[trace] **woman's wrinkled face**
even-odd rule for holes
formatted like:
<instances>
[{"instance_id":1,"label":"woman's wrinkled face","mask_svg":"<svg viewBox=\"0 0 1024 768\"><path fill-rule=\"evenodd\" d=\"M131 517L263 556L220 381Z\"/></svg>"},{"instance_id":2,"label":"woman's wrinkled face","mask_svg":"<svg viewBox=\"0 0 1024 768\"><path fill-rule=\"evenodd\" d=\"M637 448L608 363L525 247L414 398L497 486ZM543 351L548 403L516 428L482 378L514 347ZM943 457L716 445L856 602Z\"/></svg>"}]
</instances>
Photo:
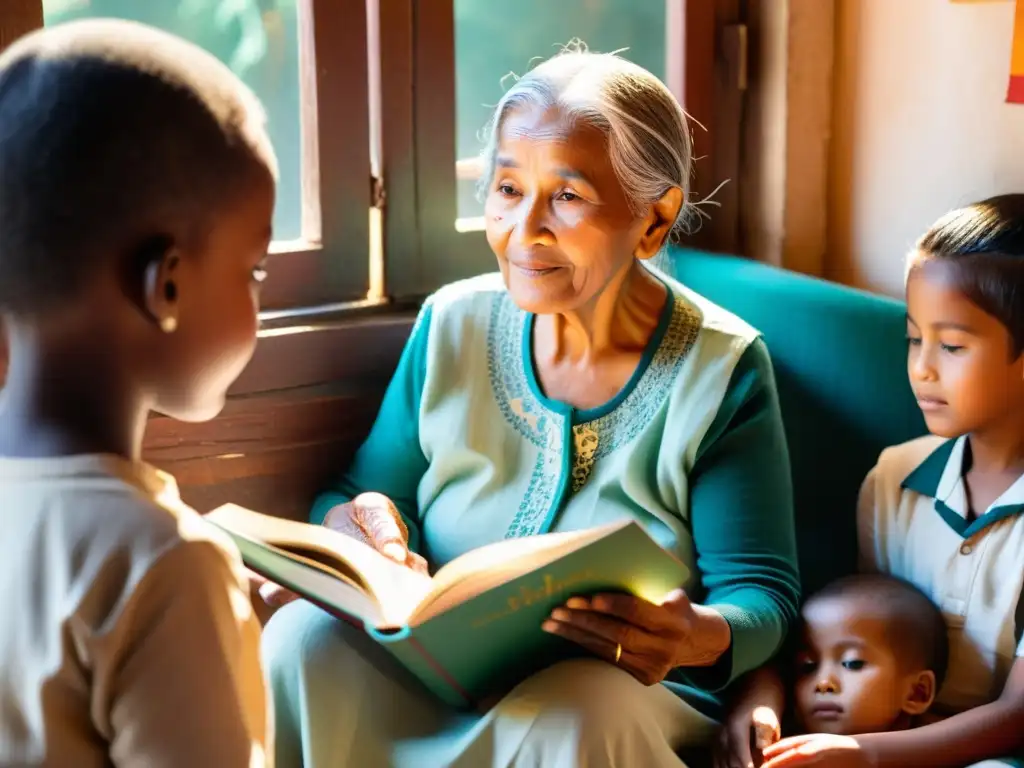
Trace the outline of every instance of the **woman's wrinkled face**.
<instances>
[{"instance_id":1,"label":"woman's wrinkled face","mask_svg":"<svg viewBox=\"0 0 1024 768\"><path fill-rule=\"evenodd\" d=\"M577 311L592 303L612 280L630 267L635 256L654 255L636 253L648 223L633 212L612 167L605 135L591 126L567 119L560 111L525 106L508 112L501 126L494 172L488 191L485 207L487 236L512 297L522 309L541 315Z\"/></svg>"}]
</instances>

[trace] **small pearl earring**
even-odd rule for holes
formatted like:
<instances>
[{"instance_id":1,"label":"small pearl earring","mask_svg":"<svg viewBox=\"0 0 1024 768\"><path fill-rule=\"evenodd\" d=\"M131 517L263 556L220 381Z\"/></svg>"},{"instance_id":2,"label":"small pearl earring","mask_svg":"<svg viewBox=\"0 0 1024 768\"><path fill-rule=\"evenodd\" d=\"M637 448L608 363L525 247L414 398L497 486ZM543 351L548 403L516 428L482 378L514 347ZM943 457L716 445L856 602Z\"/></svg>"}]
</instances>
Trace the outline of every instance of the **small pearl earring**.
<instances>
[{"instance_id":1,"label":"small pearl earring","mask_svg":"<svg viewBox=\"0 0 1024 768\"><path fill-rule=\"evenodd\" d=\"M171 334L175 332L177 328L177 318L173 316L166 316L160 320L160 327L163 332L167 334Z\"/></svg>"}]
</instances>

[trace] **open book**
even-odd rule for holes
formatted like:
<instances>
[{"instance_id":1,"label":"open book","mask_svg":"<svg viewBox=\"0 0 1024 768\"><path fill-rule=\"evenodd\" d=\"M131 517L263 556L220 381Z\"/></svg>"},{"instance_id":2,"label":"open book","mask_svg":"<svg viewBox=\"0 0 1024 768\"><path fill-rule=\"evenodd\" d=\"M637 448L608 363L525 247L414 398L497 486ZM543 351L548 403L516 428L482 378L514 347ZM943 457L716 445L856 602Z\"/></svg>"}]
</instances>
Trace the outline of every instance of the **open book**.
<instances>
[{"instance_id":1,"label":"open book","mask_svg":"<svg viewBox=\"0 0 1024 768\"><path fill-rule=\"evenodd\" d=\"M362 542L326 528L264 515L229 503L208 514L205 518L231 535L248 567L337 616L359 625L444 700L456 706L470 705L498 688L572 652L565 642L539 629L552 610L570 597L604 591L627 592L656 603L686 582L689 572L683 563L660 547L636 522L626 521L586 530L504 540L473 550L449 562L431 577L395 563Z\"/></svg>"}]
</instances>

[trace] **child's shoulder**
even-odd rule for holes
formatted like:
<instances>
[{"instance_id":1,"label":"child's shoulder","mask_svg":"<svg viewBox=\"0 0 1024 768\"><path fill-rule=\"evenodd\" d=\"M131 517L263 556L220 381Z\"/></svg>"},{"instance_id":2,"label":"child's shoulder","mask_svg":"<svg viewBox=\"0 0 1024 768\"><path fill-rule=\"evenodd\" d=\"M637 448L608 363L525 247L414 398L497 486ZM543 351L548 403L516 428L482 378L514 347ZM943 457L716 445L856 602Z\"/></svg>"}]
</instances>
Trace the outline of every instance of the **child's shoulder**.
<instances>
[{"instance_id":1,"label":"child's shoulder","mask_svg":"<svg viewBox=\"0 0 1024 768\"><path fill-rule=\"evenodd\" d=\"M228 578L231 572L241 573L235 548L229 539L181 501L171 478L147 466L134 467L109 457L76 457L70 460L0 460L0 484L5 499L17 513L4 541L15 550L6 553L4 566L21 570L29 582L43 585L53 594L64 594L86 623L97 627L111 620L143 581L171 555L176 564L208 573L216 568Z\"/></svg>"},{"instance_id":2,"label":"child's shoulder","mask_svg":"<svg viewBox=\"0 0 1024 768\"><path fill-rule=\"evenodd\" d=\"M928 435L886 449L882 451L872 472L876 487L899 489L910 474L949 442L944 438Z\"/></svg>"}]
</instances>

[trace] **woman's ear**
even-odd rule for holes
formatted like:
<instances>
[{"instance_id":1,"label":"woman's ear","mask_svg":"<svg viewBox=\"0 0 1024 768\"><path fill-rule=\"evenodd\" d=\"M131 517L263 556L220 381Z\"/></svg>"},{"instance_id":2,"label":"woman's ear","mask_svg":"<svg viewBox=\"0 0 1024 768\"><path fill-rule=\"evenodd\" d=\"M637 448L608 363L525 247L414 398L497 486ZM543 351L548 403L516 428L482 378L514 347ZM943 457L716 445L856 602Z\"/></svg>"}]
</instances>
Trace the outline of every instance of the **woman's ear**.
<instances>
[{"instance_id":1,"label":"woman's ear","mask_svg":"<svg viewBox=\"0 0 1024 768\"><path fill-rule=\"evenodd\" d=\"M143 301L147 311L165 333L172 333L177 329L179 308L177 274L181 259L177 250L168 242L165 247L150 255L145 264Z\"/></svg>"},{"instance_id":2,"label":"woman's ear","mask_svg":"<svg viewBox=\"0 0 1024 768\"><path fill-rule=\"evenodd\" d=\"M653 203L644 221L644 230L634 255L641 260L647 260L657 255L667 241L676 222L685 200L684 192L679 187L671 187L661 198Z\"/></svg>"},{"instance_id":3,"label":"woman's ear","mask_svg":"<svg viewBox=\"0 0 1024 768\"><path fill-rule=\"evenodd\" d=\"M930 708L937 694L935 673L930 670L924 670L911 677L908 691L902 708L905 713L915 717L923 714Z\"/></svg>"}]
</instances>

